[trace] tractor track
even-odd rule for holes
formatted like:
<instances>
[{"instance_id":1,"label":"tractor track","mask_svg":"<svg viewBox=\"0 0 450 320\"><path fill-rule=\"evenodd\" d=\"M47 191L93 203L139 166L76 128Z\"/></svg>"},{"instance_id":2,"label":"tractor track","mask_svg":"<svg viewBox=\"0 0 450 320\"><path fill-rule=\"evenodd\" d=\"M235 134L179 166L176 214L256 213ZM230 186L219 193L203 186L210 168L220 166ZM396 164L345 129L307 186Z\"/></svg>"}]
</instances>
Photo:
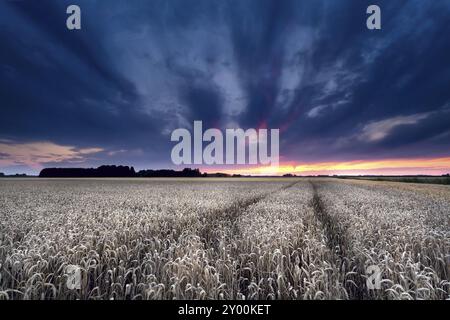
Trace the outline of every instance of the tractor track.
<instances>
[{"instance_id":1,"label":"tractor track","mask_svg":"<svg viewBox=\"0 0 450 320\"><path fill-rule=\"evenodd\" d=\"M283 186L273 192L269 192L253 197L236 201L228 207L224 209L211 212L203 217L202 218L203 226L199 233L201 240L205 246L205 248L211 248L213 254L219 254L221 249L220 247L222 241L228 242L233 241L237 238L242 238L242 233L238 225L238 218L252 206L267 198L287 189L288 189L300 182L297 181ZM240 293L247 297L250 274L249 275L244 263L238 263L234 272L235 272L235 277ZM233 250L229 254L239 260L239 253ZM223 230L225 226L225 235L218 230Z\"/></svg>"},{"instance_id":2,"label":"tractor track","mask_svg":"<svg viewBox=\"0 0 450 320\"><path fill-rule=\"evenodd\" d=\"M367 296L367 292L364 278L362 275L364 271L358 258L353 252L347 231L339 222L337 218L328 213L319 193L317 184L311 181L310 181L313 191L312 205L315 215L322 225L325 233L327 245L329 249L335 258L336 263L341 273L345 274L344 285L348 295L349 299L358 300L365 299ZM347 268L353 264L355 273L348 275L345 273L352 271Z\"/></svg>"}]
</instances>

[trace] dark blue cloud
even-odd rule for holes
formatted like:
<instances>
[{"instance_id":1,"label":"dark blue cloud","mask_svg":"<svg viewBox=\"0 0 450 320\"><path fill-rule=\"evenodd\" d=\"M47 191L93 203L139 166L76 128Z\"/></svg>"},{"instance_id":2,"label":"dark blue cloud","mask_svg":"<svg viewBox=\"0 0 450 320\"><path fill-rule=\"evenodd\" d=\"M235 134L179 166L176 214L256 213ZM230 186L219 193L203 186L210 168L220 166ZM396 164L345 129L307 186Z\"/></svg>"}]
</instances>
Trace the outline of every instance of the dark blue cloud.
<instances>
[{"instance_id":1,"label":"dark blue cloud","mask_svg":"<svg viewBox=\"0 0 450 320\"><path fill-rule=\"evenodd\" d=\"M204 127L281 127L281 152L286 160L317 160L356 159L399 156L436 156L445 154L450 143L448 106L450 102L450 43L448 39L450 6L447 1L376 1L382 9L382 31L369 31L366 27L366 8L372 1L293 0L289 1L203 1L30 1L4 1L0 3L0 98L0 138L18 142L46 141L79 147L99 147L105 150L87 163L125 162L145 167L170 165L170 131L176 128L192 126L193 120L204 120ZM70 4L79 4L82 10L82 31L70 31L65 28L65 8ZM370 140L367 131L386 130L380 139Z\"/></svg>"}]
</instances>

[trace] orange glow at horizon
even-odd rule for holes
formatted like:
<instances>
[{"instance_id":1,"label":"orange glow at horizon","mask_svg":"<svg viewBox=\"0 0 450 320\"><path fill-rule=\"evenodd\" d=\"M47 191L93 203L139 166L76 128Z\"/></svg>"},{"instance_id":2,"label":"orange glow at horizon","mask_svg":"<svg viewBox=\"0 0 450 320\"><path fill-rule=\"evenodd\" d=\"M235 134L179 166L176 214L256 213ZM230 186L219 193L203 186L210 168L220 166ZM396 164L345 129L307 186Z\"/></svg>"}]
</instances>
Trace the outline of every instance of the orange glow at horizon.
<instances>
[{"instance_id":1,"label":"orange glow at horizon","mask_svg":"<svg viewBox=\"0 0 450 320\"><path fill-rule=\"evenodd\" d=\"M307 175L331 175L335 174L348 175L362 175L366 174L381 175L385 174L394 175L412 175L421 174L440 175L450 172L450 157L428 159L427 158L407 159L364 160L358 160L343 162L324 162L297 164L288 163L277 166L243 166L234 169L225 167L217 168L205 167L201 170L208 173L220 172L230 174L253 175L282 175L286 174Z\"/></svg>"}]
</instances>

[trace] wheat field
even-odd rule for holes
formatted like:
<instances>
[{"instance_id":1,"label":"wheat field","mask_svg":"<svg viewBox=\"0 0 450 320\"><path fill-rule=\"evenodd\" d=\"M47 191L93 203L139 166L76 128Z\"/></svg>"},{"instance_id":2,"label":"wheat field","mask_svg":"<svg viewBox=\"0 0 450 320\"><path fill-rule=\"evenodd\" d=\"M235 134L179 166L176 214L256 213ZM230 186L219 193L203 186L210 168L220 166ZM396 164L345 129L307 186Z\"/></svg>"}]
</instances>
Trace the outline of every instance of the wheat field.
<instances>
[{"instance_id":1,"label":"wheat field","mask_svg":"<svg viewBox=\"0 0 450 320\"><path fill-rule=\"evenodd\" d=\"M450 299L450 186L316 178L207 179L0 179L0 299L248 299ZM80 271L79 288L68 287L68 266L77 266ZM379 288L369 288L367 269L374 266L380 271Z\"/></svg>"}]
</instances>

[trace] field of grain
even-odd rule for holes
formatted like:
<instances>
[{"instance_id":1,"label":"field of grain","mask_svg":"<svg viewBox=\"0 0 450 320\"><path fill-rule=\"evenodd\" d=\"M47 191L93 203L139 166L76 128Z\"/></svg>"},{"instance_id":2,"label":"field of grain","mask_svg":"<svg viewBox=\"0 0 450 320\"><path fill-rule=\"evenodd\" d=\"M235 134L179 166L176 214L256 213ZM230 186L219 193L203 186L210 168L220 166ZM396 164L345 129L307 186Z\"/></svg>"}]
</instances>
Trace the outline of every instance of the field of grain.
<instances>
[{"instance_id":1,"label":"field of grain","mask_svg":"<svg viewBox=\"0 0 450 320\"><path fill-rule=\"evenodd\" d=\"M357 176L353 177L349 176L345 177L338 177L344 179L357 179L361 180L382 181L402 182L409 183L416 183L433 184L437 184L450 185L450 176L446 175L447 176Z\"/></svg>"},{"instance_id":2,"label":"field of grain","mask_svg":"<svg viewBox=\"0 0 450 320\"><path fill-rule=\"evenodd\" d=\"M313 178L265 179L0 179L0 299L450 299L450 186L384 182ZM80 269L79 288L71 289L68 283L70 265ZM380 287L368 287L367 278L373 268L380 271Z\"/></svg>"}]
</instances>

